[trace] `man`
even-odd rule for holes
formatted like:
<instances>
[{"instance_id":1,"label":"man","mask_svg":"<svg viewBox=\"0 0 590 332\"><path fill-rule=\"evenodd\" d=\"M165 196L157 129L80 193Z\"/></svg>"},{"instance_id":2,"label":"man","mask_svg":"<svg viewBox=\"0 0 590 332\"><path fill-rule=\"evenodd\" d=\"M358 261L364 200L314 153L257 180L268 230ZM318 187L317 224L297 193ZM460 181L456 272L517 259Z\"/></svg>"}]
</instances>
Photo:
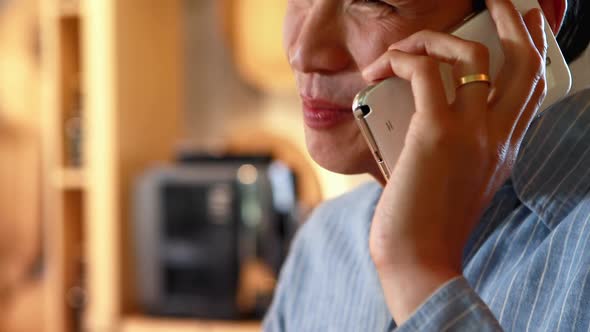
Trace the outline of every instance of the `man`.
<instances>
[{"instance_id":1,"label":"man","mask_svg":"<svg viewBox=\"0 0 590 332\"><path fill-rule=\"evenodd\" d=\"M538 120L534 117L545 93L544 61L545 53L544 28L558 32L567 9L565 0L540 0L549 27L544 25L540 10L521 16L507 0L485 1L497 27L507 60L492 88L479 82L457 87L458 100L448 106L438 74L439 62L451 63L458 78L472 74L488 74L487 55L483 46L439 33L453 26L480 4L467 0L429 1L406 1L290 0L285 25L285 47L302 96L308 150L316 162L333 171L348 174L370 172L384 187L372 183L320 207L297 235L281 275L277 293L263 326L269 331L365 331L516 330L588 330L590 315L582 306L590 300L590 252L586 247L590 235L589 218L590 208L590 91L583 91L550 108ZM367 84L395 75L411 82L417 106L402 153L387 184L383 180L348 110L355 93Z\"/></svg>"}]
</instances>

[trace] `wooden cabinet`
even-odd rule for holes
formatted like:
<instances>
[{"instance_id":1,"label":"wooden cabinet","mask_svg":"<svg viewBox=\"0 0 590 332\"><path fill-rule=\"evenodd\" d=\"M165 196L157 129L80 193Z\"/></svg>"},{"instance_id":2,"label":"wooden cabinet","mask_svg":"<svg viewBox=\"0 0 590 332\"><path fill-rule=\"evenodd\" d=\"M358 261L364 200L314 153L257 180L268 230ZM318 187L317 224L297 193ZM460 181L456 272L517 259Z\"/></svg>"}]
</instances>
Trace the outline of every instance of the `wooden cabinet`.
<instances>
[{"instance_id":1,"label":"wooden cabinet","mask_svg":"<svg viewBox=\"0 0 590 332\"><path fill-rule=\"evenodd\" d=\"M82 247L83 241L83 228L82 217L85 199L84 169L79 165L75 168L67 159L66 126L75 116L75 98L80 96L80 81L82 56L80 45L80 21L77 3L70 1L68 3L55 0L41 0L41 7L41 90L41 109L43 196L43 208L42 219L44 224L45 266L46 285L45 318L47 331L73 331L78 324L73 295L75 289L81 289L81 272L84 259Z\"/></svg>"},{"instance_id":2,"label":"wooden cabinet","mask_svg":"<svg viewBox=\"0 0 590 332\"><path fill-rule=\"evenodd\" d=\"M48 283L46 298L48 332L69 332L79 330L103 332L118 331L250 331L259 329L259 323L228 325L208 322L163 320L141 317L134 295L134 266L129 243L131 188L139 173L152 163L171 161L178 138L183 136L180 120L184 105L182 1L176 0L41 0L43 111L43 185L46 256ZM76 136L71 134L71 123L77 108L81 133L79 139L80 161L76 162ZM79 303L84 303L83 310L75 309Z\"/></svg>"}]
</instances>

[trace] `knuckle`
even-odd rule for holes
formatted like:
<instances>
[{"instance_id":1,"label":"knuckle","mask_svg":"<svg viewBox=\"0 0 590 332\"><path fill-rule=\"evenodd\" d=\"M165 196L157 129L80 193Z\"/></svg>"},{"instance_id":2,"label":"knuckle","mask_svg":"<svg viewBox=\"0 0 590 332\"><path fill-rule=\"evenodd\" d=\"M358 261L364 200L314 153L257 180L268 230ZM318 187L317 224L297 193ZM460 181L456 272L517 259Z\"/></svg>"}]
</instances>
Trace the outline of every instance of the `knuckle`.
<instances>
[{"instance_id":1,"label":"knuckle","mask_svg":"<svg viewBox=\"0 0 590 332\"><path fill-rule=\"evenodd\" d=\"M495 149L491 149L488 154L487 159L491 167L495 167L496 165L500 164L504 157L507 153L507 149L505 145L500 145Z\"/></svg>"},{"instance_id":2,"label":"knuckle","mask_svg":"<svg viewBox=\"0 0 590 332\"><path fill-rule=\"evenodd\" d=\"M472 157L475 160L486 162L486 156L488 149L486 142L488 142L484 138L476 133L472 134L474 135L470 135L470 137L464 138L464 150L468 152Z\"/></svg>"},{"instance_id":3,"label":"knuckle","mask_svg":"<svg viewBox=\"0 0 590 332\"><path fill-rule=\"evenodd\" d=\"M494 149L490 149L487 156L488 162L490 167L495 168L499 165L503 164L504 162L510 154L511 150L510 144L503 140L503 141L497 144Z\"/></svg>"},{"instance_id":4,"label":"knuckle","mask_svg":"<svg viewBox=\"0 0 590 332\"><path fill-rule=\"evenodd\" d=\"M538 82L537 84L537 88L540 92L541 93L541 97L544 97L547 93L547 83L545 78L543 77L541 77Z\"/></svg>"},{"instance_id":5,"label":"knuckle","mask_svg":"<svg viewBox=\"0 0 590 332\"><path fill-rule=\"evenodd\" d=\"M525 66L527 73L535 78L539 77L542 74L544 66L544 60L539 53L535 50L531 50L527 52L526 61L526 66Z\"/></svg>"},{"instance_id":6,"label":"knuckle","mask_svg":"<svg viewBox=\"0 0 590 332\"><path fill-rule=\"evenodd\" d=\"M428 36L432 35L433 31L429 29L424 29L419 31L418 31L413 34L412 37L414 38L423 39L428 37Z\"/></svg>"},{"instance_id":7,"label":"knuckle","mask_svg":"<svg viewBox=\"0 0 590 332\"><path fill-rule=\"evenodd\" d=\"M417 71L427 74L430 74L435 72L438 70L438 66L435 60L425 56L422 56L417 59L415 64Z\"/></svg>"},{"instance_id":8,"label":"knuckle","mask_svg":"<svg viewBox=\"0 0 590 332\"><path fill-rule=\"evenodd\" d=\"M547 93L547 86L546 82L544 78L541 78L538 82L535 88L533 98L531 101L532 104L531 107L534 107L534 111L532 115L534 115L542 105L546 97Z\"/></svg>"},{"instance_id":9,"label":"knuckle","mask_svg":"<svg viewBox=\"0 0 590 332\"><path fill-rule=\"evenodd\" d=\"M548 90L547 84L545 79L542 79L539 83L540 85L541 93L540 97L542 102L545 98L547 96Z\"/></svg>"},{"instance_id":10,"label":"knuckle","mask_svg":"<svg viewBox=\"0 0 590 332\"><path fill-rule=\"evenodd\" d=\"M425 38L427 38L436 35L437 33L436 31L429 29L425 29L419 32L420 37L421 36Z\"/></svg>"},{"instance_id":11,"label":"knuckle","mask_svg":"<svg viewBox=\"0 0 590 332\"><path fill-rule=\"evenodd\" d=\"M467 55L470 59L481 61L489 61L490 55L489 49L484 45L480 43L474 42L467 42L466 44L465 51Z\"/></svg>"},{"instance_id":12,"label":"knuckle","mask_svg":"<svg viewBox=\"0 0 590 332\"><path fill-rule=\"evenodd\" d=\"M447 147L452 146L454 141L452 133L452 126L447 123L449 121L441 121L441 119L428 118L424 118L422 123L418 126L428 128L428 131L423 133L418 130L409 130L408 135L409 141L415 142L419 145L428 147L438 151Z\"/></svg>"},{"instance_id":13,"label":"knuckle","mask_svg":"<svg viewBox=\"0 0 590 332\"><path fill-rule=\"evenodd\" d=\"M477 130L467 130L461 126L454 126L455 125L440 125L430 130L428 134L417 138L426 146L433 151L443 152L455 159L459 159L480 164L486 164L490 163L495 164L501 159L501 155L496 151L489 151L495 149L490 149L487 136Z\"/></svg>"},{"instance_id":14,"label":"knuckle","mask_svg":"<svg viewBox=\"0 0 590 332\"><path fill-rule=\"evenodd\" d=\"M438 128L438 130L432 131L430 137L430 145L434 147L435 149L439 149L444 148L449 146L453 146L454 139L449 130L447 130L444 128Z\"/></svg>"},{"instance_id":15,"label":"knuckle","mask_svg":"<svg viewBox=\"0 0 590 332\"><path fill-rule=\"evenodd\" d=\"M436 150L444 151L449 149L460 148L463 152L467 152L467 141L462 135L463 133L456 129L455 126L448 124L450 125L440 125L430 132L429 139L429 145Z\"/></svg>"}]
</instances>

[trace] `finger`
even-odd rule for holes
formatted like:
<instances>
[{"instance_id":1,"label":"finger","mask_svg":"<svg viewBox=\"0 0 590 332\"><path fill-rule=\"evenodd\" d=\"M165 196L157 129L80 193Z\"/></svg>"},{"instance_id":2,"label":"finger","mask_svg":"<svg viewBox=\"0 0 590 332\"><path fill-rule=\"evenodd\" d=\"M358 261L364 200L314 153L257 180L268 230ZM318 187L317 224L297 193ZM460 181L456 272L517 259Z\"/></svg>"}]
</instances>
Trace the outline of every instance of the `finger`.
<instances>
[{"instance_id":1,"label":"finger","mask_svg":"<svg viewBox=\"0 0 590 332\"><path fill-rule=\"evenodd\" d=\"M362 75L366 82L370 84L374 84L390 77L395 76L394 72L391 66L391 61L390 57L392 53L388 51L382 55L376 60L368 66L362 70Z\"/></svg>"},{"instance_id":2,"label":"finger","mask_svg":"<svg viewBox=\"0 0 590 332\"><path fill-rule=\"evenodd\" d=\"M505 62L497 78L491 100L494 110L502 115L505 125L513 125L520 116L521 112L526 106L533 93L535 86L543 73L544 61L536 46L544 43L544 26L539 23L535 24L533 14L530 14L531 25L527 26L520 15L509 1L503 0L488 1L488 6L496 23L505 56Z\"/></svg>"},{"instance_id":3,"label":"finger","mask_svg":"<svg viewBox=\"0 0 590 332\"><path fill-rule=\"evenodd\" d=\"M527 28L522 16L517 10L514 5L510 0L486 0L489 11L496 25L496 27L501 43L505 60L504 67L511 77L508 81L516 84L521 83L525 76L530 73L531 63L529 59L535 56L535 53L539 53L536 48ZM502 86L511 90L513 88Z\"/></svg>"},{"instance_id":4,"label":"finger","mask_svg":"<svg viewBox=\"0 0 590 332\"><path fill-rule=\"evenodd\" d=\"M492 92L492 99L490 103L490 112L488 112L488 122L492 123L497 128L513 128L526 111L530 103L535 104L535 91L540 82L546 83L543 73L544 63L539 56L531 59L532 65L536 66L537 70L531 70L531 74L527 75L525 80L515 77L517 75L510 75L510 72L504 67L495 83L497 89ZM513 129L510 133L514 133Z\"/></svg>"},{"instance_id":5,"label":"finger","mask_svg":"<svg viewBox=\"0 0 590 332\"><path fill-rule=\"evenodd\" d=\"M482 44L465 40L455 36L445 33L427 30L423 30L414 34L403 40L390 46L390 50L395 49L403 51L407 53L428 55L435 58L439 61L455 66L462 75L477 73L489 73L489 50Z\"/></svg>"},{"instance_id":6,"label":"finger","mask_svg":"<svg viewBox=\"0 0 590 332\"><path fill-rule=\"evenodd\" d=\"M539 81L535 83L530 97L525 105L521 106L521 110L516 118L506 117L498 117L496 116L499 111L494 107L488 114L488 121L492 128L509 128L509 130L502 131L502 136L496 138L501 142L510 142L511 146L518 146L524 137L539 108L542 104L547 92L546 83L545 79L539 79Z\"/></svg>"},{"instance_id":7,"label":"finger","mask_svg":"<svg viewBox=\"0 0 590 332\"><path fill-rule=\"evenodd\" d=\"M538 52L524 21L520 14L510 0L487 0L488 7L495 24L502 46L505 57L505 66L512 77L512 82L516 78L523 76L529 73L530 65L529 59Z\"/></svg>"},{"instance_id":8,"label":"finger","mask_svg":"<svg viewBox=\"0 0 590 332\"><path fill-rule=\"evenodd\" d=\"M533 42L537 51L541 54L542 58L546 58L547 50L547 43L545 31L545 22L543 14L541 9L535 8L528 12L523 18Z\"/></svg>"},{"instance_id":9,"label":"finger","mask_svg":"<svg viewBox=\"0 0 590 332\"><path fill-rule=\"evenodd\" d=\"M527 131L531 121L533 120L543 102L547 92L545 72L546 64L542 64L539 69L540 72L535 83L534 89L532 94L528 101L527 105L517 121L517 124L513 134L513 140L519 141L523 138ZM545 25L543 15L540 9L533 9L527 13L524 17L525 22L536 47L540 54L542 59L546 59L547 49L547 43L544 29Z\"/></svg>"},{"instance_id":10,"label":"finger","mask_svg":"<svg viewBox=\"0 0 590 332\"><path fill-rule=\"evenodd\" d=\"M441 77L439 67L439 63L430 57L410 54L397 50L390 50L378 59L374 64L369 67L367 76L377 77L381 75L375 73L389 73L389 76L396 76L411 83L417 113L418 112L435 112L448 109L448 104Z\"/></svg>"},{"instance_id":11,"label":"finger","mask_svg":"<svg viewBox=\"0 0 590 332\"><path fill-rule=\"evenodd\" d=\"M517 45L530 42L530 37L522 17L510 0L486 0L486 3L489 10L490 14L494 21L500 38L503 41L513 42Z\"/></svg>"},{"instance_id":12,"label":"finger","mask_svg":"<svg viewBox=\"0 0 590 332\"><path fill-rule=\"evenodd\" d=\"M525 109L522 113L516 124L510 139L511 146L520 146L520 145L526 134L530 125L538 111L543 102L547 92L546 81L543 79L538 82L528 104Z\"/></svg>"},{"instance_id":13,"label":"finger","mask_svg":"<svg viewBox=\"0 0 590 332\"><path fill-rule=\"evenodd\" d=\"M408 53L419 54L424 54L446 63L452 66L454 81L458 81L462 77L475 74L489 74L489 52L486 46L479 43L465 40L449 34L434 31L424 30L413 35L391 46L390 49L397 49ZM456 89L456 95L455 104L458 111L467 111L475 109L487 109L486 105L489 93L489 83L481 82L476 82L461 86Z\"/></svg>"}]
</instances>

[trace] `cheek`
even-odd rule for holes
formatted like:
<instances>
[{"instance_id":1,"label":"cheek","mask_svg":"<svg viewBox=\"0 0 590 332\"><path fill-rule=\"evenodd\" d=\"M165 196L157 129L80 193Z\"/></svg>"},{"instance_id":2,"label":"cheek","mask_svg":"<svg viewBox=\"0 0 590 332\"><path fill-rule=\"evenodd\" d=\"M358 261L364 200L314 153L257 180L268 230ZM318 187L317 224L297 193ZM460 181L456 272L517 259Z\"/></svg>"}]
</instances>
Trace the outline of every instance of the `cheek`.
<instances>
[{"instance_id":1,"label":"cheek","mask_svg":"<svg viewBox=\"0 0 590 332\"><path fill-rule=\"evenodd\" d=\"M369 23L359 20L351 20L347 27L347 31L348 47L356 62L359 69L361 70L369 65L386 52L389 46L394 43L409 36L420 29L420 28L412 24L404 23L392 19L387 21L370 21Z\"/></svg>"}]
</instances>

